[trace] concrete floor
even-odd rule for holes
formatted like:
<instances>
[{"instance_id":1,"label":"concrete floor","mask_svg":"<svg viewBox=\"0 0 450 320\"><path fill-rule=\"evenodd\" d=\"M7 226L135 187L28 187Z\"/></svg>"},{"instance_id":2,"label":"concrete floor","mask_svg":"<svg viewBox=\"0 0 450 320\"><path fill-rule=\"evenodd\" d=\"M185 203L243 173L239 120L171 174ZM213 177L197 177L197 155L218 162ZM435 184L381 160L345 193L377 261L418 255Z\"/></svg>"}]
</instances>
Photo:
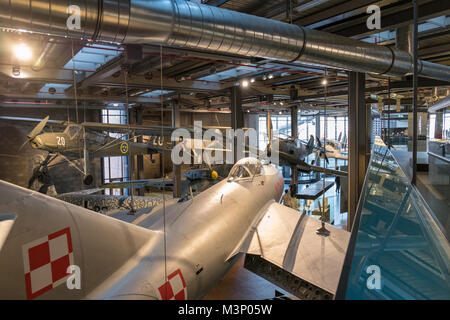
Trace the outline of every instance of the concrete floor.
<instances>
[{"instance_id":1,"label":"concrete floor","mask_svg":"<svg viewBox=\"0 0 450 320\"><path fill-rule=\"evenodd\" d=\"M266 280L258 276L244 268L244 255L239 259L225 276L204 298L204 300L260 300L273 298L275 295L275 290L283 292L284 291Z\"/></svg>"}]
</instances>

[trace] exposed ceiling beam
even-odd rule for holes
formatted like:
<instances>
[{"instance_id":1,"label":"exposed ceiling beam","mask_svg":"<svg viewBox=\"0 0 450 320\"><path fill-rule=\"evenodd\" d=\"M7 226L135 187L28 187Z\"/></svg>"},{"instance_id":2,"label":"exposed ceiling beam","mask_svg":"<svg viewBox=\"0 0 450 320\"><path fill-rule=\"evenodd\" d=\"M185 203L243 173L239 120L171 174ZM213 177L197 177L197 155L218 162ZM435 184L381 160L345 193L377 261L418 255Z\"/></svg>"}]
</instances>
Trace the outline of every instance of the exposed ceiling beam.
<instances>
[{"instance_id":1,"label":"exposed ceiling beam","mask_svg":"<svg viewBox=\"0 0 450 320\"><path fill-rule=\"evenodd\" d=\"M409 4L407 8L400 10L392 10L392 12L388 14L382 14L381 21L381 29L377 30L367 30L366 18L361 19L361 22L351 26L345 27L338 26L322 29L324 30L348 37L358 36L359 38L387 30L392 29L411 24L413 16L413 10ZM419 6L419 23L429 19L444 15L450 14L450 1L434 0L436 1L430 1Z\"/></svg>"}]
</instances>

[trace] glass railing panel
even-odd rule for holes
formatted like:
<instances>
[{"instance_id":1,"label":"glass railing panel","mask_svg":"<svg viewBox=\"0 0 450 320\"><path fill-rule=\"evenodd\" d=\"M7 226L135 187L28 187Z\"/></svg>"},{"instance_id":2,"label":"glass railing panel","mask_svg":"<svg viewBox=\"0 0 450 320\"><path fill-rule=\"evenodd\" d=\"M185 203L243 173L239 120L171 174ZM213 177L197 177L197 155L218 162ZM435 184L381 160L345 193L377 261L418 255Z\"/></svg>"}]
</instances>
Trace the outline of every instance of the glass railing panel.
<instances>
[{"instance_id":1,"label":"glass railing panel","mask_svg":"<svg viewBox=\"0 0 450 320\"><path fill-rule=\"evenodd\" d=\"M352 232L357 232L347 252L349 256L346 261L348 273L343 277L345 285L340 284L338 295L347 299L450 299L450 247L439 223L416 189L412 186L405 174L381 139L377 138L374 144L370 163L357 213L356 221Z\"/></svg>"}]
</instances>

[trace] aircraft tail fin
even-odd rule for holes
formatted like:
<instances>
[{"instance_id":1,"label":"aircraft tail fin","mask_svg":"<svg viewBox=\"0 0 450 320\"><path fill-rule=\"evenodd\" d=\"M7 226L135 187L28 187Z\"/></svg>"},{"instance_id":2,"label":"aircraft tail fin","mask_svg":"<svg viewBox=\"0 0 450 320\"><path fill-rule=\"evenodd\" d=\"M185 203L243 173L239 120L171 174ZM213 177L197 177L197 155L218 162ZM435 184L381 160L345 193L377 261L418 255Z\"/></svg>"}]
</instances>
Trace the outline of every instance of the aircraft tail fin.
<instances>
[{"instance_id":1,"label":"aircraft tail fin","mask_svg":"<svg viewBox=\"0 0 450 320\"><path fill-rule=\"evenodd\" d=\"M155 236L156 232L85 209L39 193L5 182L0 180L0 240L1 244L0 253L0 299L80 299L109 281L112 275L140 252L151 239ZM78 272L79 278L80 290L70 289L67 280ZM72 273L68 273L69 266Z\"/></svg>"}]
</instances>

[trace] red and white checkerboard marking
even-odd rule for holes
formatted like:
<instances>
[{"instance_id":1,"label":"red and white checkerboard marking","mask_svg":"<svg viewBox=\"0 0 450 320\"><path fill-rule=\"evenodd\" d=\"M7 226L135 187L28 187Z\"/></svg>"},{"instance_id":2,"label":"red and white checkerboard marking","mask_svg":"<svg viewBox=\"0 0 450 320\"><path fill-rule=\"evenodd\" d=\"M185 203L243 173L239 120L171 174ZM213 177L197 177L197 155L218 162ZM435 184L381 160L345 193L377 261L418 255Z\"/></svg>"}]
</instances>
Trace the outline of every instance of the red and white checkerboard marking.
<instances>
[{"instance_id":1,"label":"red and white checkerboard marking","mask_svg":"<svg viewBox=\"0 0 450 320\"><path fill-rule=\"evenodd\" d=\"M180 269L178 269L168 276L168 281L159 287L158 289L160 293L162 300L186 300L187 295L186 288L186 284Z\"/></svg>"},{"instance_id":2,"label":"red and white checkerboard marking","mask_svg":"<svg viewBox=\"0 0 450 320\"><path fill-rule=\"evenodd\" d=\"M33 299L65 282L69 275L66 272L68 267L74 264L72 242L70 228L66 228L26 244L22 246L23 252L24 268L27 299Z\"/></svg>"},{"instance_id":3,"label":"red and white checkerboard marking","mask_svg":"<svg viewBox=\"0 0 450 320\"><path fill-rule=\"evenodd\" d=\"M277 196L281 196L282 193L284 188L284 183L283 178L280 178L280 179L277 183L275 187L276 194Z\"/></svg>"}]
</instances>

